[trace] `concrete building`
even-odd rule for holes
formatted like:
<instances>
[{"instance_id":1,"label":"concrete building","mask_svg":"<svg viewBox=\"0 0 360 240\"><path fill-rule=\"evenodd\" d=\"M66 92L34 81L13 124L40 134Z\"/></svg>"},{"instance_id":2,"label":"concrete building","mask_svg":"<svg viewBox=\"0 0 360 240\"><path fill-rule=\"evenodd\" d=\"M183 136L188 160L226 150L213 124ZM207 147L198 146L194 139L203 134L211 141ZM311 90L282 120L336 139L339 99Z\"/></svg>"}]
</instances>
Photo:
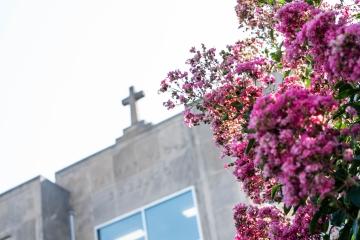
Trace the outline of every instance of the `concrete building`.
<instances>
[{"instance_id":1,"label":"concrete building","mask_svg":"<svg viewBox=\"0 0 360 240\"><path fill-rule=\"evenodd\" d=\"M57 239L67 239L70 231L68 220L68 214L70 209L69 202L69 192L57 185L41 177L36 177L0 195L0 239L3 240L28 240Z\"/></svg>"},{"instance_id":2,"label":"concrete building","mask_svg":"<svg viewBox=\"0 0 360 240\"><path fill-rule=\"evenodd\" d=\"M232 218L232 208L237 203L247 201L230 172L224 170L218 149L214 145L209 129L205 127L188 128L184 126L182 116L177 115L156 125L147 124L137 120L135 101L144 96L142 92L137 93L131 88L129 97L123 100L123 105L130 105L131 111L132 125L124 131L123 136L116 140L115 144L57 172L55 184L39 176L0 195L0 240L142 240L232 240L234 235L234 226Z\"/></svg>"}]
</instances>

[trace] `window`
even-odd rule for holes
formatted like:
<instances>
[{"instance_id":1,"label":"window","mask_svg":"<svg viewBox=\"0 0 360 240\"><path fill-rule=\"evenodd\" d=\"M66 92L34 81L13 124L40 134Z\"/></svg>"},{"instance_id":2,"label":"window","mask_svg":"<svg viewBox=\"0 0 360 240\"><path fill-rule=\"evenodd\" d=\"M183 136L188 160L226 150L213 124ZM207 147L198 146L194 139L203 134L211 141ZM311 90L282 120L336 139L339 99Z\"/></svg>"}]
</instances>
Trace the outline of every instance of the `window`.
<instances>
[{"instance_id":1,"label":"window","mask_svg":"<svg viewBox=\"0 0 360 240\"><path fill-rule=\"evenodd\" d=\"M141 215L142 214L138 213L133 215L119 221L113 223L105 227L101 228L98 232L99 238L102 240L139 240L145 240L144 235L145 237L145 234L142 223Z\"/></svg>"},{"instance_id":2,"label":"window","mask_svg":"<svg viewBox=\"0 0 360 240\"><path fill-rule=\"evenodd\" d=\"M198 214L195 197L195 193L193 188L189 188L140 209L131 214L116 219L106 224L104 224L96 228L97 239L100 240L181 240L202 240Z\"/></svg>"}]
</instances>

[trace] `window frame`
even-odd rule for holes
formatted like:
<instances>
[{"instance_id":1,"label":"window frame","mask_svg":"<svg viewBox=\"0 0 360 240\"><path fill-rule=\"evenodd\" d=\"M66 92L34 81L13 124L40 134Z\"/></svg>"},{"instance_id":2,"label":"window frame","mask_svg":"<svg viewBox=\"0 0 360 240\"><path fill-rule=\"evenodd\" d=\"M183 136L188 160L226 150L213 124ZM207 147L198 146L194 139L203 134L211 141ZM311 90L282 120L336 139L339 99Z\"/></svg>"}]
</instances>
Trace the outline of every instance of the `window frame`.
<instances>
[{"instance_id":1,"label":"window frame","mask_svg":"<svg viewBox=\"0 0 360 240\"><path fill-rule=\"evenodd\" d=\"M161 198L134 210L116 217L94 227L94 232L95 240L100 240L99 237L98 231L102 228L108 226L113 223L120 221L138 213L140 213L142 221L143 229L145 233L144 240L148 240L147 222L146 219L145 210L160 204L188 192L191 192L194 205L197 210L196 219L197 226L199 234L199 240L203 240L203 234L200 216L200 212L198 206L196 191L194 186L190 186L190 187L185 188L174 193Z\"/></svg>"}]
</instances>

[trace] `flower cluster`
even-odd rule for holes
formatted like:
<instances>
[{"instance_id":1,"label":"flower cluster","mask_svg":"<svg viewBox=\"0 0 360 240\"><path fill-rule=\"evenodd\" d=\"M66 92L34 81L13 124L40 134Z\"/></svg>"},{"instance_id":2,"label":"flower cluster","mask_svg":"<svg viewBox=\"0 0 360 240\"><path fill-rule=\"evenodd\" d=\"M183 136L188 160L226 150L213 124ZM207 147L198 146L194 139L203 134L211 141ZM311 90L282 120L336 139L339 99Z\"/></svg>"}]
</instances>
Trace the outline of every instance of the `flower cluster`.
<instances>
[{"instance_id":1,"label":"flower cluster","mask_svg":"<svg viewBox=\"0 0 360 240\"><path fill-rule=\"evenodd\" d=\"M329 239L332 232L327 230L338 228L341 239L356 239L360 229L356 223L360 222L360 203L358 195L360 191L360 97L360 6L358 0L341 1L336 5L332 6L320 0L237 0L236 12L240 22L240 27L250 38L238 42L217 53L214 48L207 49L203 44L200 50L193 48L189 51L193 56L187 60L189 71L185 72L179 70L171 71L161 83L160 90L170 94L171 99L164 103L165 107L172 108L179 104L185 106L184 120L190 127L202 123L211 124L215 141L222 149L224 155L232 157L233 161L225 167L233 167L233 173L254 204L267 204L261 207L255 205L247 206L240 204L234 208L237 233L235 240L308 240ZM355 1L346 7L344 2ZM279 206L284 206L284 212L280 210ZM285 209L291 209L289 214Z\"/></svg>"},{"instance_id":2,"label":"flower cluster","mask_svg":"<svg viewBox=\"0 0 360 240\"><path fill-rule=\"evenodd\" d=\"M298 208L293 219L286 222L275 221L271 223L269 234L269 238L273 240L320 240L321 238L320 231L318 230L314 233L310 235L309 228L312 219L314 215L318 209L312 204L307 204ZM318 224L321 224L327 220L326 218L322 218L318 220Z\"/></svg>"},{"instance_id":3,"label":"flower cluster","mask_svg":"<svg viewBox=\"0 0 360 240\"><path fill-rule=\"evenodd\" d=\"M185 105L184 117L186 125L193 126L203 123L211 123L214 135L215 142L219 145L224 147L224 154L229 155L230 144L234 140L238 140L242 139L242 130L246 127L252 106L258 97L262 95L262 88L256 84L256 81L261 82L267 75L264 74L264 69L269 65L265 58L254 57L258 51L257 44L260 42L254 39L245 41L240 41L231 46L228 46L228 51L221 51L222 60L218 61L215 57L217 52L212 48L208 49L202 44L202 50L190 49L193 57L187 60L187 64L190 66L189 73L176 70L169 73L166 79L161 82L160 92L170 92L172 98L165 102L164 106L168 108L173 108L177 104L181 104Z\"/></svg>"},{"instance_id":4,"label":"flower cluster","mask_svg":"<svg viewBox=\"0 0 360 240\"><path fill-rule=\"evenodd\" d=\"M274 16L279 5L274 1L274 5L270 8L265 8L261 2L257 0L237 0L237 4L235 8L236 13L239 20L240 28L247 30L259 37L260 36L265 39L270 37L271 39L272 37L270 33L272 27L275 23L275 19Z\"/></svg>"},{"instance_id":5,"label":"flower cluster","mask_svg":"<svg viewBox=\"0 0 360 240\"><path fill-rule=\"evenodd\" d=\"M231 156L236 158L235 162L233 163L234 167L234 174L237 178L242 184L244 190L253 202L258 204L266 202L271 200L271 189L276 183L274 179L265 179L259 169L255 167L253 159L254 155L253 150L250 154L245 154L248 143L247 141L240 142L234 141L231 145Z\"/></svg>"},{"instance_id":6,"label":"flower cluster","mask_svg":"<svg viewBox=\"0 0 360 240\"><path fill-rule=\"evenodd\" d=\"M242 137L241 131L246 127L251 108L250 108L258 97L261 96L261 89L250 82L239 78L239 79L234 80L235 84L226 84L220 87L216 90L205 95L203 105L207 110L208 117L212 119L212 127L214 136L216 143L222 146L227 150L229 149L231 142L235 139L241 139ZM253 69L249 69L249 71L253 71Z\"/></svg>"},{"instance_id":7,"label":"flower cluster","mask_svg":"<svg viewBox=\"0 0 360 240\"><path fill-rule=\"evenodd\" d=\"M280 21L277 25L277 29L285 38L284 43L286 51L286 60L290 62L297 62L296 67L308 57L310 57L315 70L314 74L319 74L327 76L331 86L340 80L346 81L354 83L358 83L360 78L360 27L359 23L351 23L350 15L348 10L340 11L319 9L303 1L295 1L286 5L279 10L276 17Z\"/></svg>"},{"instance_id":8,"label":"flower cluster","mask_svg":"<svg viewBox=\"0 0 360 240\"><path fill-rule=\"evenodd\" d=\"M337 133L328 124L328 119L327 114L333 111L337 105L335 101L329 96L322 96L311 94L308 90L295 88L291 88L282 94L268 95L261 98L255 103L251 116L249 127L255 130L253 136L258 144L255 148L256 155L254 161L256 165L263 167L265 176L270 177L275 177L283 186L284 203L289 206L299 204L309 196L324 196L332 190L333 184L333 180L328 176L332 166L330 156L334 154L339 144L336 139Z\"/></svg>"},{"instance_id":9,"label":"flower cluster","mask_svg":"<svg viewBox=\"0 0 360 240\"><path fill-rule=\"evenodd\" d=\"M251 206L247 206L243 204L239 204L234 209L235 212L234 217L237 230L237 234L234 240L256 240L260 239L285 240L320 240L321 236L319 230L312 234L309 233L308 229L313 216L318 209L312 204L309 204L299 207L293 218L291 219L283 215L279 209L273 206L259 207ZM326 218L321 218L316 221L320 224L327 220Z\"/></svg>"},{"instance_id":10,"label":"flower cluster","mask_svg":"<svg viewBox=\"0 0 360 240\"><path fill-rule=\"evenodd\" d=\"M342 79L345 81L353 83L359 83L360 79L360 23L354 24L341 28L341 34L339 34L330 42L329 47L329 56L325 64L325 68L327 72L330 76L333 81L336 81L336 79Z\"/></svg>"},{"instance_id":11,"label":"flower cluster","mask_svg":"<svg viewBox=\"0 0 360 240\"><path fill-rule=\"evenodd\" d=\"M279 210L275 207L265 207L259 208L255 206L247 206L243 204L238 204L234 209L234 215L235 225L237 230L237 234L234 240L251 240L268 239L269 235L270 225L275 223L284 222L284 218Z\"/></svg>"},{"instance_id":12,"label":"flower cluster","mask_svg":"<svg viewBox=\"0 0 360 240\"><path fill-rule=\"evenodd\" d=\"M283 7L277 12L276 17L278 19L278 23L276 29L284 35L285 39L285 46L289 46L296 38L297 33L300 32L301 28L312 15L315 8L307 3L302 1L295 1L288 4Z\"/></svg>"}]
</instances>

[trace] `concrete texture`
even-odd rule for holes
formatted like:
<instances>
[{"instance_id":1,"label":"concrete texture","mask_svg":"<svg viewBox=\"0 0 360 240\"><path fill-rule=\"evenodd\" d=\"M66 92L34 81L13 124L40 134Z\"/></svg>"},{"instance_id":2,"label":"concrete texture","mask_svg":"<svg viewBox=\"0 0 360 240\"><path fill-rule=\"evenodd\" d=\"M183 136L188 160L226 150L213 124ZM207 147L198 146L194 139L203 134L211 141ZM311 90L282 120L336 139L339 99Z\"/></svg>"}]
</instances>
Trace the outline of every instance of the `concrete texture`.
<instances>
[{"instance_id":1,"label":"concrete texture","mask_svg":"<svg viewBox=\"0 0 360 240\"><path fill-rule=\"evenodd\" d=\"M150 128L144 131L133 134L128 132L116 141L116 144L56 173L56 183L71 192L70 203L76 214L76 232L77 240L86 240L95 239L94 231L96 226L148 204L190 186L194 186L196 191L204 240L232 240L234 235L234 226L232 218L232 209L235 203L248 201L230 172L223 168L224 162L220 159L220 153L213 143L210 130L206 127L187 128L183 123L182 116L178 115Z\"/></svg>"},{"instance_id":2,"label":"concrete texture","mask_svg":"<svg viewBox=\"0 0 360 240\"><path fill-rule=\"evenodd\" d=\"M42 214L43 240L52 240L69 239L70 228L69 227L69 213L70 209L69 202L69 192L65 190L57 185L47 180L43 180L41 183L41 208Z\"/></svg>"},{"instance_id":3,"label":"concrete texture","mask_svg":"<svg viewBox=\"0 0 360 240\"><path fill-rule=\"evenodd\" d=\"M68 201L69 193L60 187L41 177L36 177L23 184L0 195L0 239L8 237L9 240L65 240L69 234L67 213L69 208Z\"/></svg>"},{"instance_id":4,"label":"concrete texture","mask_svg":"<svg viewBox=\"0 0 360 240\"><path fill-rule=\"evenodd\" d=\"M35 178L11 190L0 195L0 239L10 236L9 240L70 240L69 211L74 209L75 215L75 228L76 240L98 240L95 233L96 226L133 211L169 195L189 187L193 185L196 193L203 238L202 240L232 240L235 232L232 216L232 209L235 204L241 202L247 202L245 195L241 192L239 183L236 182L230 171L223 168L224 161L220 159L220 153L213 143L211 132L206 126L190 128L184 126L182 116L178 115L157 125L143 124L126 129L123 136L116 140L115 144L76 163L56 173L56 184L41 177Z\"/></svg>"}]
</instances>

